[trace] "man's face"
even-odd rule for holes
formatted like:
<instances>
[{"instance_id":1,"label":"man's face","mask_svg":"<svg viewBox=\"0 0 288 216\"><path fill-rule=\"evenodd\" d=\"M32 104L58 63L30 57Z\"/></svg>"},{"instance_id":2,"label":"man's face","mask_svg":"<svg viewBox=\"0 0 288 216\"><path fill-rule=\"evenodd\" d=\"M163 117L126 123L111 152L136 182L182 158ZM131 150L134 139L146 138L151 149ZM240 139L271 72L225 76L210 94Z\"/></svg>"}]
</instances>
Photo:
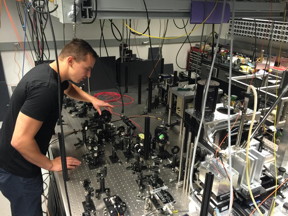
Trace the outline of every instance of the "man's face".
<instances>
[{"instance_id":1,"label":"man's face","mask_svg":"<svg viewBox=\"0 0 288 216\"><path fill-rule=\"evenodd\" d=\"M76 82L74 83L79 83L87 78L89 78L92 70L96 61L90 54L87 54L84 60L78 62L73 58L70 63L69 77L71 81Z\"/></svg>"}]
</instances>

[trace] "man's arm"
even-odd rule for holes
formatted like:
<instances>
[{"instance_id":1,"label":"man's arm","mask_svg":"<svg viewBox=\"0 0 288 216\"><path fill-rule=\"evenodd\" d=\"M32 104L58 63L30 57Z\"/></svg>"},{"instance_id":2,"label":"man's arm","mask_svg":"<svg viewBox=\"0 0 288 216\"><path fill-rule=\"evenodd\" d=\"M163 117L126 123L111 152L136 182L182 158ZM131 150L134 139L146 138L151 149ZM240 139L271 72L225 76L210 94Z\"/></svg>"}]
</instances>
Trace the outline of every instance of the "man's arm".
<instances>
[{"instance_id":1,"label":"man's arm","mask_svg":"<svg viewBox=\"0 0 288 216\"><path fill-rule=\"evenodd\" d=\"M12 137L11 144L26 160L35 165L44 169L51 171L61 171L62 167L60 157L51 160L42 154L34 137L42 126L43 122L32 118L26 115L21 112L19 112L16 122L13 135ZM76 159L71 157L67 157L67 168L72 169L79 165L80 165L80 161Z\"/></svg>"},{"instance_id":2,"label":"man's arm","mask_svg":"<svg viewBox=\"0 0 288 216\"><path fill-rule=\"evenodd\" d=\"M69 83L69 87L64 91L65 94L74 99L81 100L79 101L91 102L96 110L101 114L101 110L100 107L107 107L111 112L111 108L113 108L113 106L108 103L105 102L94 97L95 96L90 95L75 85L71 83Z\"/></svg>"}]
</instances>

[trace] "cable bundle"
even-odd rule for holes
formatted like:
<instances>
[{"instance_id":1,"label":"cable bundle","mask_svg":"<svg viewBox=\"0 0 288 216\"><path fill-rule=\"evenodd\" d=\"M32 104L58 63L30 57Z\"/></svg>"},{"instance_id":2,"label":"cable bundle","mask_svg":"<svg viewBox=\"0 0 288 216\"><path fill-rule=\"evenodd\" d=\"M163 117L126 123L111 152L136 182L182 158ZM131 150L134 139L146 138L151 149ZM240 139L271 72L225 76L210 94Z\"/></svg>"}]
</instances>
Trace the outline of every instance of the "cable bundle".
<instances>
[{"instance_id":1,"label":"cable bundle","mask_svg":"<svg viewBox=\"0 0 288 216\"><path fill-rule=\"evenodd\" d=\"M95 97L99 99L109 103L116 102L122 104L121 99L121 94L120 94L116 92L101 92L94 94L94 98ZM133 103L135 99L132 97L127 95L123 95L123 98L129 101L127 102L123 102L124 106L127 105L129 105ZM114 105L117 106L121 106L119 105Z\"/></svg>"},{"instance_id":2,"label":"cable bundle","mask_svg":"<svg viewBox=\"0 0 288 216\"><path fill-rule=\"evenodd\" d=\"M34 51L32 55L35 61L39 61L40 63L44 61L44 59L50 60L50 50L45 32L47 26L48 20L48 14L54 12L58 8L58 4L50 11L44 0L33 0L32 2L26 1L16 1L16 5L20 21L22 25L24 33L24 46L27 38L29 49ZM36 56L34 58L33 54ZM24 48L25 51L25 45Z\"/></svg>"}]
</instances>

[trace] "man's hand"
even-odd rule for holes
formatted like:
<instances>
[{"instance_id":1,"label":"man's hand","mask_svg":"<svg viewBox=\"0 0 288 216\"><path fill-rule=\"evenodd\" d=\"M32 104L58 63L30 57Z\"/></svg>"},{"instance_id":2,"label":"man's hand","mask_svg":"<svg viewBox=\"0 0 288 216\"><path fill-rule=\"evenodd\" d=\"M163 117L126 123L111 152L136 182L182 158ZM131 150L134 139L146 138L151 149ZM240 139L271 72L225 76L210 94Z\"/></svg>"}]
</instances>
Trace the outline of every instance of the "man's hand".
<instances>
[{"instance_id":1,"label":"man's hand","mask_svg":"<svg viewBox=\"0 0 288 216\"><path fill-rule=\"evenodd\" d=\"M64 90L65 94L74 99L86 102L88 102L92 103L94 107L98 112L101 116L102 113L100 107L104 107L108 109L109 112L112 112L113 105L111 105L108 103L98 99L95 97L85 92L74 84L71 84L70 82L68 89Z\"/></svg>"},{"instance_id":2,"label":"man's hand","mask_svg":"<svg viewBox=\"0 0 288 216\"><path fill-rule=\"evenodd\" d=\"M71 157L66 157L66 159L67 169L71 169L70 170L74 169L80 165L81 163L78 159ZM53 160L51 160L52 164L50 169L49 167L49 171L62 171L62 168L61 157L57 157Z\"/></svg>"},{"instance_id":3,"label":"man's hand","mask_svg":"<svg viewBox=\"0 0 288 216\"><path fill-rule=\"evenodd\" d=\"M96 98L94 99L96 100L92 100L91 103L92 103L94 107L101 116L102 113L100 107L106 107L110 113L111 111L112 113L112 109L114 106L108 103L103 101Z\"/></svg>"}]
</instances>

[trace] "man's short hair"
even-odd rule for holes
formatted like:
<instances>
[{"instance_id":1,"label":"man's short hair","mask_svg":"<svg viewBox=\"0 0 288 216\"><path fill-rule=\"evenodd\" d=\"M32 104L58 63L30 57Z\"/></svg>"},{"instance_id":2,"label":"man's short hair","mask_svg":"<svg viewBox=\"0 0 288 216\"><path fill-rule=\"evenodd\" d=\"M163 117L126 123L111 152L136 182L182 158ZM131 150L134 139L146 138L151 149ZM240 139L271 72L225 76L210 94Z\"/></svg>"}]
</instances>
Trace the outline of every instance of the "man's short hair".
<instances>
[{"instance_id":1,"label":"man's short hair","mask_svg":"<svg viewBox=\"0 0 288 216\"><path fill-rule=\"evenodd\" d=\"M87 54L88 54L92 55L96 60L98 57L97 53L95 51L88 42L82 39L80 39L74 38L74 39L64 46L64 47L60 53L59 56L60 59L63 59L69 56L73 56L77 62L85 60Z\"/></svg>"}]
</instances>

